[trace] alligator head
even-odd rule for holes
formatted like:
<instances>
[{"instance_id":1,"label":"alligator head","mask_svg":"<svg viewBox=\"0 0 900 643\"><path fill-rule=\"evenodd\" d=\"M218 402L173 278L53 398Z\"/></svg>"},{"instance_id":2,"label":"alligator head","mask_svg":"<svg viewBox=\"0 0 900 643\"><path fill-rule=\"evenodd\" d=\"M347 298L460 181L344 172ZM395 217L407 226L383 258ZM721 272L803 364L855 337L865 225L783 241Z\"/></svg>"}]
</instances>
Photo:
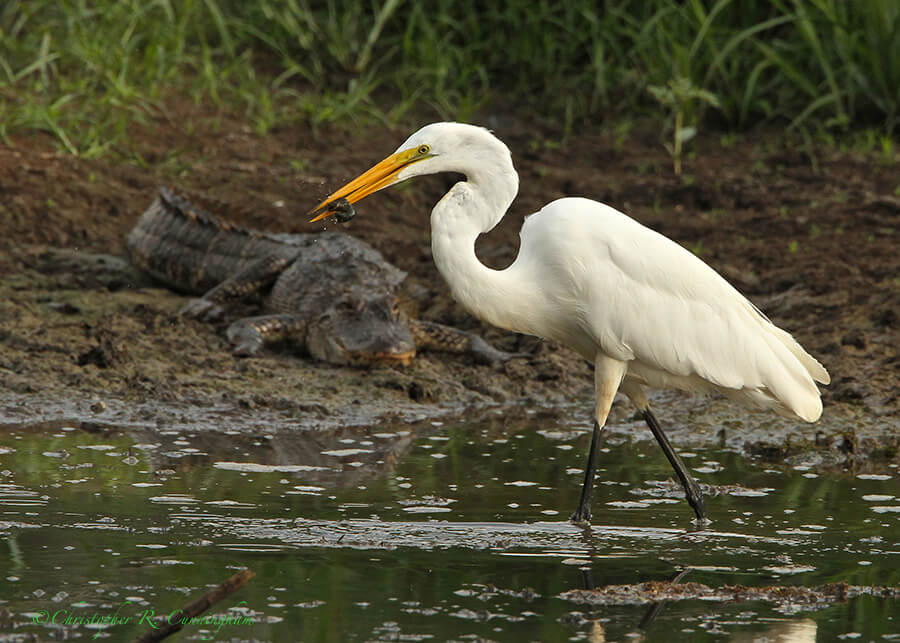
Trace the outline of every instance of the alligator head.
<instances>
[{"instance_id":1,"label":"alligator head","mask_svg":"<svg viewBox=\"0 0 900 643\"><path fill-rule=\"evenodd\" d=\"M415 355L415 343L406 316L398 309L396 296L388 294L367 292L360 288L355 287L333 299L319 315L312 319L307 330L306 342L308 351L313 357L330 363L363 366L381 363L397 363L408 364Z\"/></svg>"}]
</instances>

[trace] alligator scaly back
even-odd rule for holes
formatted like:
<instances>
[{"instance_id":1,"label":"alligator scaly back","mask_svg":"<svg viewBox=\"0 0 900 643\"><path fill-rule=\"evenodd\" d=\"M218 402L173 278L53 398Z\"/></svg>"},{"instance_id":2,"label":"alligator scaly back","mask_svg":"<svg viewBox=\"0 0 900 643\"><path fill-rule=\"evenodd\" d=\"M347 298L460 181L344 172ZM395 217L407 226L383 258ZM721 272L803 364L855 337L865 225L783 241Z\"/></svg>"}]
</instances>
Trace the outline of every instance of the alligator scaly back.
<instances>
[{"instance_id":1,"label":"alligator scaly back","mask_svg":"<svg viewBox=\"0 0 900 643\"><path fill-rule=\"evenodd\" d=\"M198 208L168 188L163 187L127 237L126 244L130 259L135 266L177 291L193 294L202 294L261 256L280 255L296 255L296 249L289 243L268 234L249 230Z\"/></svg>"}]
</instances>

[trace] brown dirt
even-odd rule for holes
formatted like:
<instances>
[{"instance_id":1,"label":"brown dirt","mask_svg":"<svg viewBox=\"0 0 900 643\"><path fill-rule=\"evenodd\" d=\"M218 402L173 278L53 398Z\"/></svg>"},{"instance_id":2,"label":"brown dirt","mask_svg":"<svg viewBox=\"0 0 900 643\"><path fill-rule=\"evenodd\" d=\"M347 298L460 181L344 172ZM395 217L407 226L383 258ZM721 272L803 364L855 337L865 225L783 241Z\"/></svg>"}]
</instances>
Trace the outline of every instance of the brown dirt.
<instances>
[{"instance_id":1,"label":"brown dirt","mask_svg":"<svg viewBox=\"0 0 900 643\"><path fill-rule=\"evenodd\" d=\"M320 230L302 214L332 190L396 148L413 127L311 130L303 125L286 126L260 137L238 118L197 105L172 103L168 119L134 128L132 147L144 163L81 159L56 152L49 137L40 134L16 139L14 146L0 148L0 372L0 422L63 415L161 423L202 408L205 417L242 418L249 424L289 417L301 423L327 425L370 422L392 416L421 417L511 401L545 405L590 400L590 373L582 361L563 348L482 326L452 301L430 258L427 212L449 184L447 177L430 177L383 193L360 204L357 217L342 228L374 245L427 292L422 317L475 330L503 349L532 351L531 359L517 359L500 368L482 367L463 357L423 353L409 368L341 369L273 349L253 360L232 357L219 327L178 318L183 298L149 284L115 260L83 254L123 255L123 238L163 182L231 204L226 214L253 228L292 232ZM655 135L634 135L623 145L605 131L587 132L560 145L553 132L536 130L530 123L505 119L492 126L512 149L522 182L521 195L497 230L479 240L478 253L488 265L503 267L515 256L522 217L561 195L584 195L609 203L700 254L825 364L834 380L824 391L825 413L847 418L876 418L883 440L868 450L897 461L898 392L900 181L896 163L874 156L820 149L816 169L776 131L723 143L711 137L697 141L679 179ZM853 439L827 444L827 448L860 449Z\"/></svg>"}]
</instances>

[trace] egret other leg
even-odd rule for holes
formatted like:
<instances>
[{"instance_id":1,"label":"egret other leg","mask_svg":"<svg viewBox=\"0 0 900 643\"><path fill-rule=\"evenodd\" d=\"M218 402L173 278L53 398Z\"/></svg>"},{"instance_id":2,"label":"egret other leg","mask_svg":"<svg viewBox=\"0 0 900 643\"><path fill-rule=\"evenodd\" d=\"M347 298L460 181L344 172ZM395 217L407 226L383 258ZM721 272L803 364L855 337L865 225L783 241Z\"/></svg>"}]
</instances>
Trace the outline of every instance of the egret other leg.
<instances>
[{"instance_id":1,"label":"egret other leg","mask_svg":"<svg viewBox=\"0 0 900 643\"><path fill-rule=\"evenodd\" d=\"M646 407L642 412L642 416L665 454L681 483L685 491L687 501L694 510L698 520L704 522L707 518L702 492L698 484L691 475L669 441L652 412Z\"/></svg>"}]
</instances>

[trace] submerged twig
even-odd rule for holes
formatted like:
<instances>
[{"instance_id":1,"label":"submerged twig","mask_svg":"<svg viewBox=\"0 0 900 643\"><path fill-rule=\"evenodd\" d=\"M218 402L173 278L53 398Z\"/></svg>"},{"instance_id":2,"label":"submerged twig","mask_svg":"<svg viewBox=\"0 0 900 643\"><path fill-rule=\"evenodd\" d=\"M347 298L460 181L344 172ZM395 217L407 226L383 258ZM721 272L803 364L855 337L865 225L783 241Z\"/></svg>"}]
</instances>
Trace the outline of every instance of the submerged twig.
<instances>
[{"instance_id":1,"label":"submerged twig","mask_svg":"<svg viewBox=\"0 0 900 643\"><path fill-rule=\"evenodd\" d=\"M184 626L181 621L195 617L202 613L218 602L239 589L255 576L254 572L248 569L235 574L194 601L181 609L178 622L167 621L157 629L149 630L136 639L134 643L153 643L161 640L181 630Z\"/></svg>"}]
</instances>

